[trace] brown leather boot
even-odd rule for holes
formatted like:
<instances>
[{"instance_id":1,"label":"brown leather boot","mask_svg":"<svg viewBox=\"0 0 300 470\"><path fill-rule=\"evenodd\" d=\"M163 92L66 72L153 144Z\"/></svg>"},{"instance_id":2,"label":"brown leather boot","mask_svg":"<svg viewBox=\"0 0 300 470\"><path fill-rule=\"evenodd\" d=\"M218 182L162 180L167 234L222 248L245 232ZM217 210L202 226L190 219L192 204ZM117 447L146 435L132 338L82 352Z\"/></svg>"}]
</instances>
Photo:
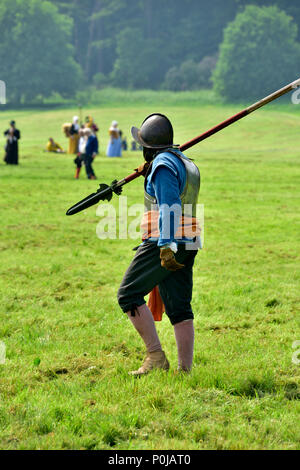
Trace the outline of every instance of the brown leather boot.
<instances>
[{"instance_id":1,"label":"brown leather boot","mask_svg":"<svg viewBox=\"0 0 300 470\"><path fill-rule=\"evenodd\" d=\"M141 367L138 370L129 372L130 375L139 376L144 375L148 373L153 369L158 369L169 370L169 363L164 352L165 351L160 350L158 351L152 352L148 352L145 360Z\"/></svg>"}]
</instances>

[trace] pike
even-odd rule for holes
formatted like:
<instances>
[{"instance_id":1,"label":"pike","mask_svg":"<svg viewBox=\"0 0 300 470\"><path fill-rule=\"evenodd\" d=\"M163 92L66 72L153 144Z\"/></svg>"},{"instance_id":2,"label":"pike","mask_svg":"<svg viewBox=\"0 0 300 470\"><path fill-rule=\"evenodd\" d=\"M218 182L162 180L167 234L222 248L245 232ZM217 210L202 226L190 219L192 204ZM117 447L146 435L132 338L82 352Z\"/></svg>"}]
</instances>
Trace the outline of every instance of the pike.
<instances>
[{"instance_id":1,"label":"pike","mask_svg":"<svg viewBox=\"0 0 300 470\"><path fill-rule=\"evenodd\" d=\"M184 151L204 140L252 113L262 107L291 91L296 88L300 87L300 78L248 107L200 135L180 146L178 150ZM67 210L66 215L73 215L96 204L101 200L105 200L110 201L114 193L120 195L122 191L122 187L142 175L137 170L135 172L118 181L114 180L110 186L105 184L100 184L99 188L96 192L89 195Z\"/></svg>"}]
</instances>

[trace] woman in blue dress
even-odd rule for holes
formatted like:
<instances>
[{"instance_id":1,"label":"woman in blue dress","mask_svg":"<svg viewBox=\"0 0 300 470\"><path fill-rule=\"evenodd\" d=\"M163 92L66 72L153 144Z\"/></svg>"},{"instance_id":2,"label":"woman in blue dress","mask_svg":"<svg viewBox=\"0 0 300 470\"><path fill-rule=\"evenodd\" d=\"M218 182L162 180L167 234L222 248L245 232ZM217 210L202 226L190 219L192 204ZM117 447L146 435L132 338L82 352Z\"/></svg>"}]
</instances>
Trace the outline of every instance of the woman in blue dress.
<instances>
[{"instance_id":1,"label":"woman in blue dress","mask_svg":"<svg viewBox=\"0 0 300 470\"><path fill-rule=\"evenodd\" d=\"M120 134L120 132L118 128L118 123L117 121L113 121L109 130L109 134L110 138L107 149L107 156L110 157L121 157L122 155L122 144Z\"/></svg>"}]
</instances>

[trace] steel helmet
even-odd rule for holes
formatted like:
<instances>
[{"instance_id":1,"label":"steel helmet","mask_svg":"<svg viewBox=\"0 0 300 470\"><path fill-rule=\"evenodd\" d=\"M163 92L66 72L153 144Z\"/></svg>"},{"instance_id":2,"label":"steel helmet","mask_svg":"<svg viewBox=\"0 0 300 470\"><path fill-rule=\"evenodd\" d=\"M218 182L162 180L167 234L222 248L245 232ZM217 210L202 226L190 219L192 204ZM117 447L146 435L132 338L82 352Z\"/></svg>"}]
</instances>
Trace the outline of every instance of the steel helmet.
<instances>
[{"instance_id":1,"label":"steel helmet","mask_svg":"<svg viewBox=\"0 0 300 470\"><path fill-rule=\"evenodd\" d=\"M180 145L173 145L173 128L171 123L168 118L164 115L157 113L155 113L150 115L144 120L140 129L132 126L131 133L135 141L144 147L148 148L157 149L172 147L177 147Z\"/></svg>"}]
</instances>

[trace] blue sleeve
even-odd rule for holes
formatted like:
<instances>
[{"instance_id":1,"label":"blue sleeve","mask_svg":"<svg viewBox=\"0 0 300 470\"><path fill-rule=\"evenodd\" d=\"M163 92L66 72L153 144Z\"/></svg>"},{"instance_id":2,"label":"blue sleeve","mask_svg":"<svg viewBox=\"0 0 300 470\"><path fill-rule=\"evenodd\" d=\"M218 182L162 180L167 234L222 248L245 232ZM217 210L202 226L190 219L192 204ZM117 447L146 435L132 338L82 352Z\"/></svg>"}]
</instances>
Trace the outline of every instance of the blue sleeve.
<instances>
[{"instance_id":1,"label":"blue sleeve","mask_svg":"<svg viewBox=\"0 0 300 470\"><path fill-rule=\"evenodd\" d=\"M169 243L173 242L175 238L175 235L179 226L182 213L180 194L179 180L172 170L164 166L158 166L155 171L152 177L152 182L159 208L159 224L160 236L158 242L158 246L162 246Z\"/></svg>"},{"instance_id":2,"label":"blue sleeve","mask_svg":"<svg viewBox=\"0 0 300 470\"><path fill-rule=\"evenodd\" d=\"M90 155L91 151L91 142L89 137L86 144L85 153L88 155Z\"/></svg>"}]
</instances>

